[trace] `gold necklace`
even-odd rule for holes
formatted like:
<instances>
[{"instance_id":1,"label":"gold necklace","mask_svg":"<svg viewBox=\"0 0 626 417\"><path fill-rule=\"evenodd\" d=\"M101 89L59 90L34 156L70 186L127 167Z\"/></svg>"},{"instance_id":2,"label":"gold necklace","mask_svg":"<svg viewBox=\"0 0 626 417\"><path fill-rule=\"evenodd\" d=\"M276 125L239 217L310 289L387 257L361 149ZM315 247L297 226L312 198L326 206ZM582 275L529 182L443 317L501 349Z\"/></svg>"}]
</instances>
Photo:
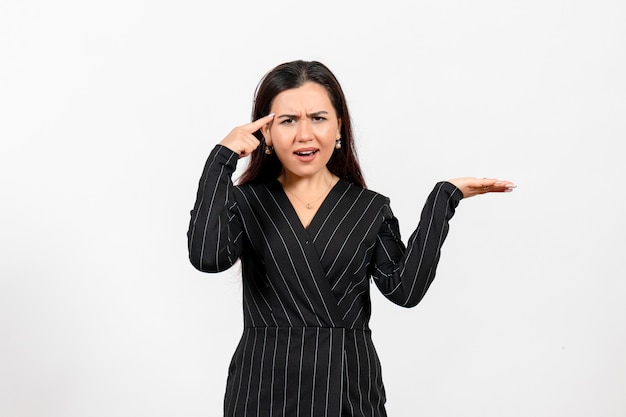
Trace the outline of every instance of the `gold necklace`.
<instances>
[{"instance_id":1,"label":"gold necklace","mask_svg":"<svg viewBox=\"0 0 626 417\"><path fill-rule=\"evenodd\" d=\"M320 199L323 196L329 191L332 186L332 178L331 176L331 180L328 185L328 188L323 191L318 197L313 200L309 202L304 201L292 192L286 189L285 190L286 192L294 197L302 203L303 203L306 208L308 209L312 209L314 208L313 203Z\"/></svg>"}]
</instances>

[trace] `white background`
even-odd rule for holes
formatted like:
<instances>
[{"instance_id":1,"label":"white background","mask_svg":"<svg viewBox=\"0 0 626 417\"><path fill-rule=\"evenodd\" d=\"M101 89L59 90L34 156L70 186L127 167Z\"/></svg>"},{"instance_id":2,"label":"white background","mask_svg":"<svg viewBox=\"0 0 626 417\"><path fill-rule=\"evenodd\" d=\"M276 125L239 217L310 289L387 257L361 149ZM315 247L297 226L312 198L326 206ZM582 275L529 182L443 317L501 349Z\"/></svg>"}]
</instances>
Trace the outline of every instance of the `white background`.
<instances>
[{"instance_id":1,"label":"white background","mask_svg":"<svg viewBox=\"0 0 626 417\"><path fill-rule=\"evenodd\" d=\"M511 194L482 196L462 201L453 219L436 280L424 301L411 311L394 306L373 289L373 335L383 366L390 416L623 417L626 413L626 292L623 148L626 136L626 5L622 0L342 1L166 1L116 0L104 2L4 0L0 5L0 415L5 417L220 416L227 368L241 331L241 286L236 269L214 276L195 271L186 259L186 229L203 163L211 148L236 125L248 122L254 88L263 74L277 64L294 59L317 59L328 65L342 82L351 108L360 156L369 187L390 197L406 240L415 227L424 199L436 181L461 176L498 177L515 181L519 188Z\"/></svg>"}]
</instances>

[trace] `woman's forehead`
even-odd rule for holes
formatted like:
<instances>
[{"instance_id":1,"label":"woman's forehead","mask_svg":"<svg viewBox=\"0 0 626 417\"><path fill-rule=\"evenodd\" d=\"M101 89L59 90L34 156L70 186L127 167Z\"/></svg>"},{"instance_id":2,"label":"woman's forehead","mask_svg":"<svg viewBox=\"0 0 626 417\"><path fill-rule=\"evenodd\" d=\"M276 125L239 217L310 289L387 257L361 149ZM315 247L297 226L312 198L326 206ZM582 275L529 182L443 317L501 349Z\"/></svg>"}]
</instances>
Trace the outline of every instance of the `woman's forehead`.
<instances>
[{"instance_id":1,"label":"woman's forehead","mask_svg":"<svg viewBox=\"0 0 626 417\"><path fill-rule=\"evenodd\" d=\"M308 82L299 87L285 90L277 95L273 101L272 109L275 111L290 112L305 112L310 113L322 111L330 112L334 109L327 90L321 85L316 83Z\"/></svg>"}]
</instances>

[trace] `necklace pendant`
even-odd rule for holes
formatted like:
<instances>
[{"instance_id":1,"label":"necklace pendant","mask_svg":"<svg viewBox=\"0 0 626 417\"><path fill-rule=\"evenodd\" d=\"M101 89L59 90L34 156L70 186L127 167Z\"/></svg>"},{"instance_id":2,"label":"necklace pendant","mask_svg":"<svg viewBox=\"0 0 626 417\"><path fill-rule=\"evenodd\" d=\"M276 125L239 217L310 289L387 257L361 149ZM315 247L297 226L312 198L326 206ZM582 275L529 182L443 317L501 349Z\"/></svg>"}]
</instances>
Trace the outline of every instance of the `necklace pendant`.
<instances>
[{"instance_id":1,"label":"necklace pendant","mask_svg":"<svg viewBox=\"0 0 626 417\"><path fill-rule=\"evenodd\" d=\"M308 209L312 209L313 207L311 203L306 203L305 207Z\"/></svg>"}]
</instances>

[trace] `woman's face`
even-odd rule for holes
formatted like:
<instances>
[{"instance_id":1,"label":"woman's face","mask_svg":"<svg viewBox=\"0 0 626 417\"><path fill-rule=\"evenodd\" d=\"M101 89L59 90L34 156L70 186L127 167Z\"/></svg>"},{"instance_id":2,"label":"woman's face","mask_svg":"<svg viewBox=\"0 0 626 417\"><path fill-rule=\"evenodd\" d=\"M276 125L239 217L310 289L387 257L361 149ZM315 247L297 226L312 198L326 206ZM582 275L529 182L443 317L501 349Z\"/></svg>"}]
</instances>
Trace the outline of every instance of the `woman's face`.
<instances>
[{"instance_id":1,"label":"woman's face","mask_svg":"<svg viewBox=\"0 0 626 417\"><path fill-rule=\"evenodd\" d=\"M272 123L262 128L262 132L268 145L273 146L274 151L284 167L285 176L293 175L297 177L311 177L327 171L326 165L330 159L335 149L336 140L340 138L341 121L337 116L326 89L317 83L307 82L300 87L283 91L275 97L272 104L271 111L275 116Z\"/></svg>"}]
</instances>

